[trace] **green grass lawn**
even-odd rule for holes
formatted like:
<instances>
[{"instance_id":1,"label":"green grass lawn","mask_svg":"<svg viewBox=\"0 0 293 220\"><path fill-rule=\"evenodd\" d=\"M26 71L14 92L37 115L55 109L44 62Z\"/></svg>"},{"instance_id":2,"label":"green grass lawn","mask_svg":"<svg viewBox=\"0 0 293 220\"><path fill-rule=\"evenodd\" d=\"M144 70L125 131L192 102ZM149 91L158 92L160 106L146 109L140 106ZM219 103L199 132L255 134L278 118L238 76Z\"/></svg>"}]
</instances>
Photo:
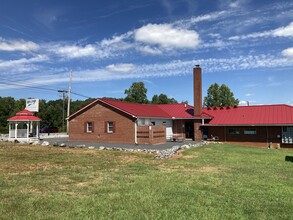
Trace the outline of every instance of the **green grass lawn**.
<instances>
[{"instance_id":1,"label":"green grass lawn","mask_svg":"<svg viewBox=\"0 0 293 220\"><path fill-rule=\"evenodd\" d=\"M293 163L285 160L285 156L293 156L293 150L280 150L238 146L236 145L217 144L186 150L178 157L166 160L155 160L152 155L113 151L104 151L33 146L24 146L0 143L0 219L169 219L292 219L293 201Z\"/></svg>"}]
</instances>

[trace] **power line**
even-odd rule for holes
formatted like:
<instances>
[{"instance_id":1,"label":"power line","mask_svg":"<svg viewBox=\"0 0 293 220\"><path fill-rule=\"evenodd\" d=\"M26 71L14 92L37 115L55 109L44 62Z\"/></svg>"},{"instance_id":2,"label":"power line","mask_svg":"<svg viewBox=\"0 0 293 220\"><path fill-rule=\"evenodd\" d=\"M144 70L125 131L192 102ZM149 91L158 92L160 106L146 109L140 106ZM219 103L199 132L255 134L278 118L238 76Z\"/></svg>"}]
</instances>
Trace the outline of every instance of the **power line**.
<instances>
[{"instance_id":1,"label":"power line","mask_svg":"<svg viewBox=\"0 0 293 220\"><path fill-rule=\"evenodd\" d=\"M76 93L72 91L71 92L71 93L76 95L79 96L86 98L93 98L91 97L77 93Z\"/></svg>"},{"instance_id":2,"label":"power line","mask_svg":"<svg viewBox=\"0 0 293 220\"><path fill-rule=\"evenodd\" d=\"M19 83L19 81L6 79L7 78L0 77L0 79L5 80L3 81L14 83L20 86L27 86L38 87L42 86L42 88L45 86L49 88L57 90L58 88L50 86L48 84L32 83L27 83L29 82L24 83L21 81L23 83Z\"/></svg>"},{"instance_id":3,"label":"power line","mask_svg":"<svg viewBox=\"0 0 293 220\"><path fill-rule=\"evenodd\" d=\"M17 83L7 83L9 82L3 83L5 82L0 82L0 84L7 85L14 85L16 86L29 88L38 89L44 90L57 92L57 89L46 88L44 87L31 86L23 84Z\"/></svg>"},{"instance_id":4,"label":"power line","mask_svg":"<svg viewBox=\"0 0 293 220\"><path fill-rule=\"evenodd\" d=\"M43 86L41 87L42 84L37 84L41 86L34 86L34 84L28 85L30 84L26 84L10 81L12 80L5 80L9 82L0 82L0 84L5 85L16 86L28 88L35 89L50 91L55 92L60 92L59 90L61 89L54 89L53 87L49 88ZM82 94L71 91L72 94L82 97L87 98L93 98ZM66 92L68 92L67 89ZM45 86L47 86L46 84Z\"/></svg>"}]
</instances>

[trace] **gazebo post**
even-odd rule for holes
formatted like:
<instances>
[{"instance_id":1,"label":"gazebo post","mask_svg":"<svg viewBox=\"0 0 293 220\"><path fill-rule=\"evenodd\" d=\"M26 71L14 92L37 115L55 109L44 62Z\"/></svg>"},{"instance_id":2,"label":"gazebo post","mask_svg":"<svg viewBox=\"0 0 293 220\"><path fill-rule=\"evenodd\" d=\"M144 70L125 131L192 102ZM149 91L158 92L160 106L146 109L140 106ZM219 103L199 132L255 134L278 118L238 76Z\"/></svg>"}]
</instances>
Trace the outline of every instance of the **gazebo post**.
<instances>
[{"instance_id":1,"label":"gazebo post","mask_svg":"<svg viewBox=\"0 0 293 220\"><path fill-rule=\"evenodd\" d=\"M11 123L9 121L9 132L8 137L10 140L11 136Z\"/></svg>"},{"instance_id":2,"label":"gazebo post","mask_svg":"<svg viewBox=\"0 0 293 220\"><path fill-rule=\"evenodd\" d=\"M29 136L30 126L29 122L26 123L27 129L27 142L29 142Z\"/></svg>"},{"instance_id":3,"label":"gazebo post","mask_svg":"<svg viewBox=\"0 0 293 220\"><path fill-rule=\"evenodd\" d=\"M14 138L16 141L17 137L17 131L18 123L16 121L15 126L15 136Z\"/></svg>"},{"instance_id":4,"label":"gazebo post","mask_svg":"<svg viewBox=\"0 0 293 220\"><path fill-rule=\"evenodd\" d=\"M33 133L33 121L31 121L30 126L30 131L28 132Z\"/></svg>"},{"instance_id":5,"label":"gazebo post","mask_svg":"<svg viewBox=\"0 0 293 220\"><path fill-rule=\"evenodd\" d=\"M37 138L40 138L39 134L40 136L39 131L40 122L37 122L36 134Z\"/></svg>"}]
</instances>

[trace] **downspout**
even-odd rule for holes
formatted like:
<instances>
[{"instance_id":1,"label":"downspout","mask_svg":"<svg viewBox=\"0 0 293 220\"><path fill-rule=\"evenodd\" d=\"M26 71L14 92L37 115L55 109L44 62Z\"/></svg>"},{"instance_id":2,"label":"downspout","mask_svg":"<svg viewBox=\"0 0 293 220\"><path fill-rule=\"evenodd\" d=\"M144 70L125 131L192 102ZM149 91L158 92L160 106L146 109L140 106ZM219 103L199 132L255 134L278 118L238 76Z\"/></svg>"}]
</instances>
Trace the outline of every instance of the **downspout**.
<instances>
[{"instance_id":1,"label":"downspout","mask_svg":"<svg viewBox=\"0 0 293 220\"><path fill-rule=\"evenodd\" d=\"M135 130L134 134L135 132L134 136L135 134L134 140L135 138L135 144L137 145L138 144L137 139L137 125L138 119L136 119L134 123L135 125Z\"/></svg>"}]
</instances>

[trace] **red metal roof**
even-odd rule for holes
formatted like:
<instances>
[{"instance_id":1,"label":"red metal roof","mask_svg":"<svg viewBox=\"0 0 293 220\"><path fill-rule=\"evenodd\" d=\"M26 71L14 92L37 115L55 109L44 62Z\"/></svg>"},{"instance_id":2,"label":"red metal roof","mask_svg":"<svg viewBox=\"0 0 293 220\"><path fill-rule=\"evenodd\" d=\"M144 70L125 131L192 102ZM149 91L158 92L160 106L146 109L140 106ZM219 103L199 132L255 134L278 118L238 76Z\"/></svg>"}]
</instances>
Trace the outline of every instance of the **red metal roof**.
<instances>
[{"instance_id":1,"label":"red metal roof","mask_svg":"<svg viewBox=\"0 0 293 220\"><path fill-rule=\"evenodd\" d=\"M81 111L85 110L97 102L101 102L105 104L128 114L135 117L161 118L172 119L189 119L208 118L212 118L204 113L200 116L194 116L193 113L194 111L192 106L180 103L181 104L142 104L126 102L103 98L99 98L101 99L97 99L91 103L69 116L69 119Z\"/></svg>"},{"instance_id":2,"label":"red metal roof","mask_svg":"<svg viewBox=\"0 0 293 220\"><path fill-rule=\"evenodd\" d=\"M172 119L199 119L197 118L211 119L206 125L255 125L293 125L293 107L286 105L272 105L250 106L227 107L219 108L203 108L203 113L199 116L193 116L194 111L193 106L182 104L141 104L125 102L117 100L113 100L104 98L97 99L83 108L72 114L69 118L84 110L85 110L97 102L101 102L105 104L135 117L161 118Z\"/></svg>"},{"instance_id":3,"label":"red metal roof","mask_svg":"<svg viewBox=\"0 0 293 220\"><path fill-rule=\"evenodd\" d=\"M10 117L12 118L7 119L7 121L41 121L41 119L33 115L33 113L28 110L23 110L18 112L17 111L16 116Z\"/></svg>"},{"instance_id":4,"label":"red metal roof","mask_svg":"<svg viewBox=\"0 0 293 220\"><path fill-rule=\"evenodd\" d=\"M137 117L142 117L165 118L188 119L201 118L207 115L198 116L194 116L193 113L194 111L192 106L184 104L185 103L175 104L142 104L125 102L117 100L106 99L102 98L103 99L98 99L101 101L124 112L134 116Z\"/></svg>"},{"instance_id":5,"label":"red metal roof","mask_svg":"<svg viewBox=\"0 0 293 220\"><path fill-rule=\"evenodd\" d=\"M217 108L204 108L203 111L205 113L212 116L214 118L207 124L212 125L271 125L293 125L293 107L286 105L263 105L259 106L245 106Z\"/></svg>"}]
</instances>

